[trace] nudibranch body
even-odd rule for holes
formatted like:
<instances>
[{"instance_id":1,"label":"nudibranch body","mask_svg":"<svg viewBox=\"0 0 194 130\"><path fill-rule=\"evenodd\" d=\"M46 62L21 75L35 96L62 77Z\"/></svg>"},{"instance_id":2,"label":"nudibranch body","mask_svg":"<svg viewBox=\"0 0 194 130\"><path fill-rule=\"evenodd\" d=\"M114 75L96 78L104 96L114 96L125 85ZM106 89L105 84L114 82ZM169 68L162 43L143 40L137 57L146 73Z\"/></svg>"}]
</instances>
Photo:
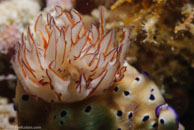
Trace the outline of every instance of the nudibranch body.
<instances>
[{"instance_id":1,"label":"nudibranch body","mask_svg":"<svg viewBox=\"0 0 194 130\"><path fill-rule=\"evenodd\" d=\"M71 103L51 103L45 102L41 100L36 100L25 91L19 83L17 87L16 98L16 103L18 111L19 123L21 125L34 125L41 126L45 130L109 130L184 130L184 128L178 128L178 120L176 112L168 105L165 102L159 90L155 84L149 78L144 75L140 74L136 69L126 63L125 64L127 67L124 78L120 81L114 84L111 89L100 95L93 96L82 101ZM30 121L34 121L33 123Z\"/></svg>"},{"instance_id":2,"label":"nudibranch body","mask_svg":"<svg viewBox=\"0 0 194 130\"><path fill-rule=\"evenodd\" d=\"M41 14L38 18L34 26L34 34L32 34L28 28L27 41L22 35L21 43L17 44L16 54L13 60L13 67L25 90L32 95L49 102L53 101L58 102L73 102L82 100L93 95L97 95L102 93L110 87L114 82L120 80L123 76L123 72L127 69L123 65L125 54L129 45L129 38L128 40L129 33L127 29L123 29L123 38L117 47L113 47L114 37L114 31L105 32L103 11L101 9L100 18L100 27L98 28L93 24L88 31L79 13L75 10L71 10L71 12L64 11L61 7L57 6L56 9L56 19L48 13L46 22Z\"/></svg>"}]
</instances>

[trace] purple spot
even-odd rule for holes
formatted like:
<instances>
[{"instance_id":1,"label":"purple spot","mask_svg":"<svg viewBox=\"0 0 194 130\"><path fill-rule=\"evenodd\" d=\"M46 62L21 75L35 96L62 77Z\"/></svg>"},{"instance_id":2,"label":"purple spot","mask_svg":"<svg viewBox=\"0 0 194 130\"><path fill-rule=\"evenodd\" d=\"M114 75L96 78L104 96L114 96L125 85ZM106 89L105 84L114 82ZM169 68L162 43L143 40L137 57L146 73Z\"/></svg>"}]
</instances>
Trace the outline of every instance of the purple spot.
<instances>
[{"instance_id":1,"label":"purple spot","mask_svg":"<svg viewBox=\"0 0 194 130\"><path fill-rule=\"evenodd\" d=\"M149 99L153 101L154 99L155 101L155 97L152 93L149 98Z\"/></svg>"},{"instance_id":2,"label":"purple spot","mask_svg":"<svg viewBox=\"0 0 194 130\"><path fill-rule=\"evenodd\" d=\"M128 119L131 119L133 117L133 113L131 111L128 116Z\"/></svg>"},{"instance_id":3,"label":"purple spot","mask_svg":"<svg viewBox=\"0 0 194 130\"><path fill-rule=\"evenodd\" d=\"M121 117L123 114L124 113L120 110L118 110L117 113L116 113L118 117Z\"/></svg>"},{"instance_id":4,"label":"purple spot","mask_svg":"<svg viewBox=\"0 0 194 130\"><path fill-rule=\"evenodd\" d=\"M158 124L155 122L152 124L153 129L154 128L156 128Z\"/></svg>"},{"instance_id":5,"label":"purple spot","mask_svg":"<svg viewBox=\"0 0 194 130\"><path fill-rule=\"evenodd\" d=\"M149 74L146 72L145 72L140 73L146 77L149 77Z\"/></svg>"},{"instance_id":6,"label":"purple spot","mask_svg":"<svg viewBox=\"0 0 194 130\"><path fill-rule=\"evenodd\" d=\"M130 92L128 91L124 91L124 95L126 96L130 95Z\"/></svg>"},{"instance_id":7,"label":"purple spot","mask_svg":"<svg viewBox=\"0 0 194 130\"><path fill-rule=\"evenodd\" d=\"M140 78L138 77L135 78L136 81L140 81Z\"/></svg>"},{"instance_id":8,"label":"purple spot","mask_svg":"<svg viewBox=\"0 0 194 130\"><path fill-rule=\"evenodd\" d=\"M150 116L149 118L149 115L145 115L142 120L144 122L148 120L149 120Z\"/></svg>"},{"instance_id":9,"label":"purple spot","mask_svg":"<svg viewBox=\"0 0 194 130\"><path fill-rule=\"evenodd\" d=\"M164 119L160 119L160 123L163 124L165 123Z\"/></svg>"},{"instance_id":10,"label":"purple spot","mask_svg":"<svg viewBox=\"0 0 194 130\"><path fill-rule=\"evenodd\" d=\"M115 87L114 90L116 92L118 92L119 88L120 87Z\"/></svg>"}]
</instances>

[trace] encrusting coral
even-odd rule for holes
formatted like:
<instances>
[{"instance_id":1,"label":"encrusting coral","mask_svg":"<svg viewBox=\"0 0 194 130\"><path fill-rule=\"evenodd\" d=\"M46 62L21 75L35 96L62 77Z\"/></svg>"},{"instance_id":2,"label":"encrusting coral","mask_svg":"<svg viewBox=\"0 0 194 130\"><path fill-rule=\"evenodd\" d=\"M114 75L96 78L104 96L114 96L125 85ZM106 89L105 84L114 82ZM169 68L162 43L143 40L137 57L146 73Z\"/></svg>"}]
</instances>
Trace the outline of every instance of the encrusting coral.
<instances>
[{"instance_id":1,"label":"encrusting coral","mask_svg":"<svg viewBox=\"0 0 194 130\"><path fill-rule=\"evenodd\" d=\"M9 51L9 49L13 49L16 43L16 41L18 41L21 36L21 32L12 25L11 26L5 27L3 27L5 28L1 30L0 35L0 55L3 54L7 54Z\"/></svg>"},{"instance_id":2,"label":"encrusting coral","mask_svg":"<svg viewBox=\"0 0 194 130\"><path fill-rule=\"evenodd\" d=\"M185 31L187 30L194 35L194 25L192 21L194 20L194 5L188 3L184 5L181 10L182 10L181 13L186 16L186 18L183 23L180 24L175 27L175 33L177 33L177 32L185 30Z\"/></svg>"},{"instance_id":3,"label":"encrusting coral","mask_svg":"<svg viewBox=\"0 0 194 130\"><path fill-rule=\"evenodd\" d=\"M16 54L13 59L13 67L19 79L17 87L15 102L17 107L19 125L34 126L39 126L44 130L65 130L135 130L139 129L144 130L176 130L180 129L177 114L164 100L157 87L145 74L141 74L124 60L129 44L129 32L125 27L123 30L123 38L119 43L117 47L113 47L114 37L114 31L105 32L105 22L102 9L100 12L100 23L99 27L94 25L88 30L82 20L81 16L76 10L72 9L70 13L57 6L56 9L57 17L55 18L48 14L46 22L41 14L34 25L34 34L32 35L29 28L27 38L23 35L20 43L17 44Z\"/></svg>"},{"instance_id":4,"label":"encrusting coral","mask_svg":"<svg viewBox=\"0 0 194 130\"><path fill-rule=\"evenodd\" d=\"M0 24L1 30L3 26L8 27L12 25L13 26L21 32L23 32L25 29L26 28L34 22L33 19L36 17L40 10L40 7L37 1L38 0L9 0L5 1L2 1L0 5L0 15L1 21L0 19Z\"/></svg>"},{"instance_id":5,"label":"encrusting coral","mask_svg":"<svg viewBox=\"0 0 194 130\"><path fill-rule=\"evenodd\" d=\"M13 108L13 103L9 103L8 100L8 99L0 97L0 130L6 129L7 128L15 130L17 130L17 123L16 112Z\"/></svg>"}]
</instances>

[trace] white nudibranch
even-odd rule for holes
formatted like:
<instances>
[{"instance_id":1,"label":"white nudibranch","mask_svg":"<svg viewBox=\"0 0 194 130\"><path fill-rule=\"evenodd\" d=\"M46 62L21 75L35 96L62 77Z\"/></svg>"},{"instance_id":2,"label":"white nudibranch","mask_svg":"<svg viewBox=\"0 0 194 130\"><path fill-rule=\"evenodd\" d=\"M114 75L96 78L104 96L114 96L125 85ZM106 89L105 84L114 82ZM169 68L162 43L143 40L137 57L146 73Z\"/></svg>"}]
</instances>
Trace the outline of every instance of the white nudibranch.
<instances>
[{"instance_id":1,"label":"white nudibranch","mask_svg":"<svg viewBox=\"0 0 194 130\"><path fill-rule=\"evenodd\" d=\"M102 8L100 11L100 25L98 29L94 24L87 31L86 25L84 24L80 15L77 11L73 9L69 12L66 11L57 5L56 10L57 17L55 18L49 14L47 14L47 20L44 20L43 15L40 15L37 19L34 26L34 34L28 29L26 38L22 34L21 42L17 44L15 56L13 58L13 66L16 73L25 90L31 95L42 99L48 102L52 101L59 102L74 102L79 101L91 96L101 94L111 86L115 82L121 80L126 69L123 65L125 55L129 45L129 32L125 27L123 30L123 38L120 42L117 47L113 47L114 37L114 31L105 32L105 22Z\"/></svg>"}]
</instances>

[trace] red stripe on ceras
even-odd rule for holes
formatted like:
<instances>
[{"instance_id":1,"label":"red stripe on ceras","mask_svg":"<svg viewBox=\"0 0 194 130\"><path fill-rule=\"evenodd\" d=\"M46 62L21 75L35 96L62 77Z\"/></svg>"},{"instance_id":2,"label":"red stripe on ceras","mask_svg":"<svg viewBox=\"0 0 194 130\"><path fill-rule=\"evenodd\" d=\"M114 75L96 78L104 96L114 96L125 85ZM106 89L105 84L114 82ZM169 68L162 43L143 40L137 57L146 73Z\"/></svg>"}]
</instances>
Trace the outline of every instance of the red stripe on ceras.
<instances>
[{"instance_id":1,"label":"red stripe on ceras","mask_svg":"<svg viewBox=\"0 0 194 130\"><path fill-rule=\"evenodd\" d=\"M91 96L95 91L103 80L107 73L107 72L106 70L104 75L98 83L88 95L87 97Z\"/></svg>"}]
</instances>

